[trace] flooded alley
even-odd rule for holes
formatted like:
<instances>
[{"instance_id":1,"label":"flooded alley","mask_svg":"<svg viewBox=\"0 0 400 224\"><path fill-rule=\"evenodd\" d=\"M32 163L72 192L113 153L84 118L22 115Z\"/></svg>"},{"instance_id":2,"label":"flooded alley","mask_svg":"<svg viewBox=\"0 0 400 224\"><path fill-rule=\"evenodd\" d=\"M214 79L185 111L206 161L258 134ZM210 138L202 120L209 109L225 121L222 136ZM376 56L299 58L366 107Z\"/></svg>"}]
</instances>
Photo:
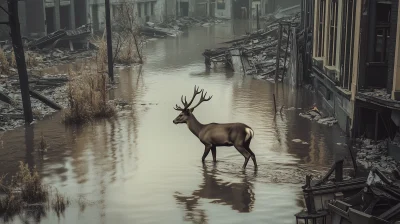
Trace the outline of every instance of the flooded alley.
<instances>
[{"instance_id":1,"label":"flooded alley","mask_svg":"<svg viewBox=\"0 0 400 224\"><path fill-rule=\"evenodd\" d=\"M221 64L206 70L202 53L205 49L217 47L219 43L230 40L252 30L248 21L228 21L209 27L192 27L179 36L153 40L147 43L145 50L146 61L144 65L116 70L117 88L110 93L110 98L120 98L129 103L129 108L119 113L115 118L102 120L79 127L63 125L60 121L60 113L56 114L27 128L19 128L0 135L0 169L5 173L16 173L19 160L37 167L44 182L50 184L70 198L71 204L61 217L50 211L35 218L38 223L197 223L253 223L288 224L295 223L294 214L305 208L301 190L306 174L323 174L337 158L348 157L348 151L344 144L347 139L337 126L328 127L301 117L299 113L309 109L317 100L315 95L307 90L255 79L238 71L226 70ZM172 121L180 113L172 108L177 104L181 105L181 95L191 98L195 84L205 90L213 99L202 104L193 112L201 123L219 123L242 122L253 128L255 135L250 145L257 158L258 170L254 171L251 160L244 172L241 168L244 160L242 155L233 147L217 147L217 163L213 164L211 152L203 165L201 161L204 145L191 133L186 125L175 125ZM48 152L41 154L35 150L42 133L49 145ZM285 106L281 114L274 115L273 95L275 93L278 107ZM9 223L24 223L22 215L14 217ZM88 201L84 207L79 202L80 197ZM345 166L351 166L351 159L345 159Z\"/></svg>"}]
</instances>

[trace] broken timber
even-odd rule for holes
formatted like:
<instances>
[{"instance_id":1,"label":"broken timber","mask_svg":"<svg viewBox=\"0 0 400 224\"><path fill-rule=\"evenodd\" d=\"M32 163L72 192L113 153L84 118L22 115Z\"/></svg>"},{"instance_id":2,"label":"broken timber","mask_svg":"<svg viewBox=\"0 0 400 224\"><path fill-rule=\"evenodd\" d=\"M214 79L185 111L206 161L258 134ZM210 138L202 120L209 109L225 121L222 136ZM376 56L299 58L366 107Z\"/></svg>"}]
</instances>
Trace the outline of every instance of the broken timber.
<instances>
[{"instance_id":1,"label":"broken timber","mask_svg":"<svg viewBox=\"0 0 400 224\"><path fill-rule=\"evenodd\" d=\"M62 108L62 107L53 101L44 96L38 92L34 90L30 89L29 92L32 97L39 100L48 106L56 110L61 110ZM2 92L0 92L0 100L11 105L16 105L16 102L11 98L4 93Z\"/></svg>"},{"instance_id":2,"label":"broken timber","mask_svg":"<svg viewBox=\"0 0 400 224\"><path fill-rule=\"evenodd\" d=\"M11 105L15 104L15 101L7 95L4 93L0 91L0 101L2 101Z\"/></svg>"},{"instance_id":3,"label":"broken timber","mask_svg":"<svg viewBox=\"0 0 400 224\"><path fill-rule=\"evenodd\" d=\"M30 90L30 95L35 98L46 104L48 106L56 110L61 110L62 108L61 106L44 96L38 92L33 90Z\"/></svg>"},{"instance_id":4,"label":"broken timber","mask_svg":"<svg viewBox=\"0 0 400 224\"><path fill-rule=\"evenodd\" d=\"M239 38L221 43L222 44L228 44L231 46L212 49L206 49L203 53L206 67L209 69L212 63L225 62L225 65L230 64L229 59L233 56L238 56L231 53L238 49L240 53L240 62L242 66L244 74L249 75L257 75L259 78L279 81L284 79L284 73L288 71L288 66L290 66L288 55L291 55L292 44L293 38L290 38L292 28L297 26L299 22L300 14L296 13L291 15L285 16L276 20L264 29L251 33L245 35Z\"/></svg>"}]
</instances>

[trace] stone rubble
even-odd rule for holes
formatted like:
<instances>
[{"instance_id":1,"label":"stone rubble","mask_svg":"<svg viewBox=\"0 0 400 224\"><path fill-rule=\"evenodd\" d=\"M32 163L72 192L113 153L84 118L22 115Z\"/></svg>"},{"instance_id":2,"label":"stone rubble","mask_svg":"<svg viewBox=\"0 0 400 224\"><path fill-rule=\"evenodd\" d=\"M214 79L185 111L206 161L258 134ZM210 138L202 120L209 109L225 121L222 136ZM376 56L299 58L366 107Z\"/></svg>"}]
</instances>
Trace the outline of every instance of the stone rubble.
<instances>
[{"instance_id":1,"label":"stone rubble","mask_svg":"<svg viewBox=\"0 0 400 224\"><path fill-rule=\"evenodd\" d=\"M177 19L173 18L168 19L158 25L158 26L163 28L178 29L182 29L194 26L200 26L207 27L213 24L216 24L223 23L223 21L224 20L211 17L182 17Z\"/></svg>"},{"instance_id":2,"label":"stone rubble","mask_svg":"<svg viewBox=\"0 0 400 224\"><path fill-rule=\"evenodd\" d=\"M0 131L4 131L11 130L24 124L23 112L21 94L18 85L12 85L13 80L9 80L5 81L3 80L0 84L0 91L7 95L14 100L15 104L14 106L0 101ZM57 84L49 86L46 88L31 86L31 89L35 90L47 97L49 99L55 102L64 108L67 106L68 102L66 97L67 93L67 87L64 83L57 85ZM32 111L34 116L34 120L38 120L43 118L47 115L56 112L56 111L35 98L31 97L31 101ZM45 75L44 78L67 78L67 74L58 74L56 75Z\"/></svg>"},{"instance_id":3,"label":"stone rubble","mask_svg":"<svg viewBox=\"0 0 400 224\"><path fill-rule=\"evenodd\" d=\"M263 25L263 28L230 41L224 42L224 44L230 44L230 47L225 46L212 49L207 49L202 53L205 59L205 63L208 68L219 63L221 63L235 71L235 68L233 60L238 59L240 64L239 66L245 75L251 75L257 79L269 81L273 83L276 81L282 81L286 72L288 71L290 62L291 44L291 40L293 37L292 30L286 26L282 26L282 36L279 31L280 23L298 23L300 20L300 14L297 10L291 13L283 15L279 18L273 16L268 18Z\"/></svg>"},{"instance_id":4,"label":"stone rubble","mask_svg":"<svg viewBox=\"0 0 400 224\"><path fill-rule=\"evenodd\" d=\"M312 121L315 121L320 124L329 126L330 127L334 125L338 122L334 117L323 117L323 114L314 110L310 110L304 113L299 113L299 116L308 119Z\"/></svg>"},{"instance_id":5,"label":"stone rubble","mask_svg":"<svg viewBox=\"0 0 400 224\"><path fill-rule=\"evenodd\" d=\"M215 24L223 23L223 20L210 17L183 17L178 19L170 18L161 23L156 24L152 22L147 22L145 25L141 26L141 33L145 36L154 37L177 36L183 32L182 30L190 27L197 26L208 27Z\"/></svg>"},{"instance_id":6,"label":"stone rubble","mask_svg":"<svg viewBox=\"0 0 400 224\"><path fill-rule=\"evenodd\" d=\"M378 144L373 144L373 140L369 139L357 139L357 142L361 145L357 149L357 163L361 164L364 168L369 169L375 167L383 172L390 173L397 168L399 164L392 157L388 155L388 144L389 140L378 141Z\"/></svg>"},{"instance_id":7,"label":"stone rubble","mask_svg":"<svg viewBox=\"0 0 400 224\"><path fill-rule=\"evenodd\" d=\"M389 93L387 93L387 89L373 89L373 91L365 91L361 92L363 95L370 96L383 99L385 100L389 100L391 98L391 94Z\"/></svg>"}]
</instances>

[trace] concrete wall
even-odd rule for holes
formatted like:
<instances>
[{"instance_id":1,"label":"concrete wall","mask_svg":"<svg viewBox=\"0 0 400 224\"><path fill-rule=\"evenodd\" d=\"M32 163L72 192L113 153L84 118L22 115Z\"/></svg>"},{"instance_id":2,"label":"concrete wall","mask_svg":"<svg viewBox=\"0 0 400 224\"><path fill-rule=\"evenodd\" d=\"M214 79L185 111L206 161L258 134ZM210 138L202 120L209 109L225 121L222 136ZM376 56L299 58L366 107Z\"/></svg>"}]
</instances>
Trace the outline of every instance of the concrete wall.
<instances>
[{"instance_id":1,"label":"concrete wall","mask_svg":"<svg viewBox=\"0 0 400 224\"><path fill-rule=\"evenodd\" d=\"M314 80L314 87L316 90L317 95L321 98L321 106L325 112L326 112L331 116L335 117L338 121L338 125L345 133L350 134L350 128L352 120L352 116L353 106L352 102L350 100L350 95L343 94L336 86L331 83L327 79L321 78L321 74L317 74L315 71L314 75L315 79ZM329 98L326 97L327 93L329 96Z\"/></svg>"},{"instance_id":2,"label":"concrete wall","mask_svg":"<svg viewBox=\"0 0 400 224\"><path fill-rule=\"evenodd\" d=\"M141 24L144 24L146 21L146 16L145 12L146 8L143 4L147 4L147 14L150 22L153 22L158 23L163 21L165 17L165 8L164 10L165 5L165 1L159 0L156 1L142 1L142 8L141 6L142 14L141 12L142 17L137 19L139 20ZM154 4L154 13L152 16L151 13L151 4ZM138 10L140 8L136 6L136 10Z\"/></svg>"},{"instance_id":3,"label":"concrete wall","mask_svg":"<svg viewBox=\"0 0 400 224\"><path fill-rule=\"evenodd\" d=\"M145 11L147 8L147 13L149 21L157 23L164 21L165 15L165 1L161 0L154 1L146 0L136 1L134 7L134 13L137 18L137 20L140 24L144 24L146 21L146 15ZM100 1L92 1L89 6L90 10L90 19L92 23L98 22L98 30L93 31L104 31L106 22L105 13L105 5L102 3L97 3ZM111 4L111 19L113 16L113 5L117 5L121 2L115 1ZM154 13L155 14L151 15L151 4L154 4ZM97 9L97 16L95 19L96 13L93 12L94 8L93 5L96 5ZM97 25L93 24L94 30ZM140 11L142 13L139 13L139 9Z\"/></svg>"},{"instance_id":4,"label":"concrete wall","mask_svg":"<svg viewBox=\"0 0 400 224\"><path fill-rule=\"evenodd\" d=\"M21 30L21 34L22 36L26 36L27 35L26 18L26 4L24 1L20 1L18 6L19 14L20 26ZM0 25L0 40L3 40L10 39L9 33L9 29L8 25ZM9 18L8 19L8 15L1 10L0 13L0 21L3 22L7 22ZM8 8L8 6L6 0L0 0L0 5L7 10Z\"/></svg>"},{"instance_id":5,"label":"concrete wall","mask_svg":"<svg viewBox=\"0 0 400 224\"><path fill-rule=\"evenodd\" d=\"M215 17L220 18L231 19L232 9L231 11L232 5L232 0L216 0L215 9ZM225 8L223 9L218 9L218 3L220 2L225 2Z\"/></svg>"},{"instance_id":6,"label":"concrete wall","mask_svg":"<svg viewBox=\"0 0 400 224\"><path fill-rule=\"evenodd\" d=\"M164 3L164 13L167 17L171 17L175 18L177 14L176 9L176 0L165 0Z\"/></svg>"}]
</instances>

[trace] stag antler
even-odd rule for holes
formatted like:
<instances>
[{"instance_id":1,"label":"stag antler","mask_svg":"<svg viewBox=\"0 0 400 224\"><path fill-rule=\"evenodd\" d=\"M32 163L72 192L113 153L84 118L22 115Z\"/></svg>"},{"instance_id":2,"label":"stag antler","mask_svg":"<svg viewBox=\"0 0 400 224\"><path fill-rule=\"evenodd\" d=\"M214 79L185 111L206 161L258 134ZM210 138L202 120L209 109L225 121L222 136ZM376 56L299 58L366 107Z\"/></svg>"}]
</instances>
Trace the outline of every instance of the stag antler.
<instances>
[{"instance_id":1,"label":"stag antler","mask_svg":"<svg viewBox=\"0 0 400 224\"><path fill-rule=\"evenodd\" d=\"M184 107L184 108L181 107L177 105L176 106L174 109L178 111L183 111L189 108L190 106L193 102L193 101L197 95L203 92L203 89L199 91L199 86L198 88L195 84L194 91L194 93L192 98L190 102L188 104L187 100L185 95L185 98L182 94L181 99L181 101Z\"/></svg>"},{"instance_id":2,"label":"stag antler","mask_svg":"<svg viewBox=\"0 0 400 224\"><path fill-rule=\"evenodd\" d=\"M211 95L210 97L206 98L205 98L207 94L207 92L205 93L204 94L202 89L201 94L201 98L196 106L192 107L191 110L193 110L197 107L203 102L211 100L211 99L213 96Z\"/></svg>"}]
</instances>

